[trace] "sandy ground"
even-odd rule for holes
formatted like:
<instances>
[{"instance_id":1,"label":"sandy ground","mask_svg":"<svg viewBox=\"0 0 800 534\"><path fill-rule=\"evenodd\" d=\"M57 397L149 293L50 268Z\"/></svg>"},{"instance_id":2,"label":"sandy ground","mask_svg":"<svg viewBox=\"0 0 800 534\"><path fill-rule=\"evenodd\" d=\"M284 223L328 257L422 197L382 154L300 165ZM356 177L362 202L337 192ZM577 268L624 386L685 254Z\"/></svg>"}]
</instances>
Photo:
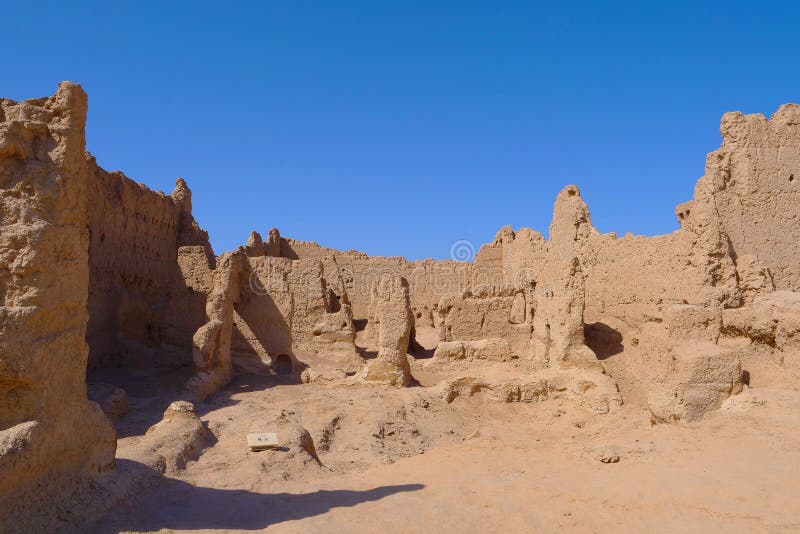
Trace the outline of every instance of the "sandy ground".
<instances>
[{"instance_id":1,"label":"sandy ground","mask_svg":"<svg viewBox=\"0 0 800 534\"><path fill-rule=\"evenodd\" d=\"M113 510L95 529L99 532L503 532L600 531L635 532L800 531L800 389L778 371L779 380L755 385L704 421L688 424L651 426L646 408L628 383L620 386L631 391L620 413L597 417L568 402L551 400L536 404L504 404L478 398L458 398L451 405L430 394L433 388L421 386L400 390L360 384L300 385L273 377L242 376L197 410L217 440L179 474L160 479L153 487ZM320 463L311 457L283 456L281 451L249 452L244 435L280 411L291 414L313 435ZM169 399L167 386L159 397L145 397L129 391L136 411L122 423L119 453L121 469L134 469L124 453Z\"/></svg>"}]
</instances>

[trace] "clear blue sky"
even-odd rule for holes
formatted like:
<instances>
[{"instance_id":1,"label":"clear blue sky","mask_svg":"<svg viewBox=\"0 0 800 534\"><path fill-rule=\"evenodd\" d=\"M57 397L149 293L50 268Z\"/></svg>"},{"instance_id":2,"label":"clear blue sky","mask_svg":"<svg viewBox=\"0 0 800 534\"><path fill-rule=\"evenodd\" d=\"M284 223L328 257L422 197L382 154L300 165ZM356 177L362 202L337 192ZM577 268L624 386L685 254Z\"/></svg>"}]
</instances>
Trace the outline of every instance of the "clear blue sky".
<instances>
[{"instance_id":1,"label":"clear blue sky","mask_svg":"<svg viewBox=\"0 0 800 534\"><path fill-rule=\"evenodd\" d=\"M90 95L88 148L106 169L117 169L155 189L171 192L176 175L185 177L194 193L195 218L209 231L217 254L243 243L252 229L280 228L281 234L342 249L355 248L377 255L446 258L455 239L488 242L502 225L530 226L546 234L556 193L567 183L578 183L601 232L663 234L676 228L673 205L691 198L694 181L703 174L705 154L719 146L719 116L730 110L770 115L782 103L800 100L800 2L595 2L345 1L324 2L3 2L1 96L19 99L49 95L64 78L81 83Z\"/></svg>"}]
</instances>

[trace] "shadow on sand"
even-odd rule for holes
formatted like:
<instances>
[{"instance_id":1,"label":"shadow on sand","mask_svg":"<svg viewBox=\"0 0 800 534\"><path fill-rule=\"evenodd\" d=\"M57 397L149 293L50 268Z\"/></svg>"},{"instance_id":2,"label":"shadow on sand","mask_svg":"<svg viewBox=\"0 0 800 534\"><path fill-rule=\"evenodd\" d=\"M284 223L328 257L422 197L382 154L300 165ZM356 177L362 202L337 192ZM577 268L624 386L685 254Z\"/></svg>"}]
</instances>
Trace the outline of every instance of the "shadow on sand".
<instances>
[{"instance_id":1,"label":"shadow on sand","mask_svg":"<svg viewBox=\"0 0 800 534\"><path fill-rule=\"evenodd\" d=\"M96 531L102 533L126 531L157 531L162 529L194 531L206 529L245 530L260 530L274 524L316 516L338 507L351 507L362 503L379 500L398 493L416 491L424 488L423 484L409 484L377 487L369 490L319 490L314 492L298 494L287 493L263 494L245 490L235 490L200 487L173 479L163 479L162 483L141 500L116 511L107 521L101 521ZM118 462L136 463L128 460L118 460Z\"/></svg>"}]
</instances>

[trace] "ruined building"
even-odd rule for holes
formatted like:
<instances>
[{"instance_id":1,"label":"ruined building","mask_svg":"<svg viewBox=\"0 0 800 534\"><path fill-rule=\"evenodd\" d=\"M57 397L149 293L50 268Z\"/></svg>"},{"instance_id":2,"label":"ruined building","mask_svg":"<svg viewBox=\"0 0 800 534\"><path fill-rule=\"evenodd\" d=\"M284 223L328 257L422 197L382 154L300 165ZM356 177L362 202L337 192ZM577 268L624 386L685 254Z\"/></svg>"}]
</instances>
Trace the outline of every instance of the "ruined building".
<instances>
[{"instance_id":1,"label":"ruined building","mask_svg":"<svg viewBox=\"0 0 800 534\"><path fill-rule=\"evenodd\" d=\"M216 256L192 212L191 191L181 178L170 195L155 192L117 172L105 172L85 150L86 94L78 85L64 81L54 96L20 102L0 98L0 525L9 525L11 513L22 531L60 525L66 510L92 498L92 487L115 470L115 434L112 410L87 399L87 375L110 368L134 376L137 370L178 371L175 401L201 402L227 385L236 373L296 376L302 383L339 382L368 387L411 386L419 332L436 330L437 345L419 365L447 377L431 388L444 403L466 395L504 402L535 402L549 398L570 398L597 415L613 412L625 401L615 382L614 372L636 374L644 385L653 424L696 420L742 389L749 379L748 362L759 355L779 360L786 367L800 364L800 106L784 105L771 118L730 112L722 118L723 145L707 157L705 175L697 182L693 199L675 208L681 227L671 234L651 237L603 234L594 227L578 187L569 184L557 197L548 237L531 229L503 227L491 242L480 248L474 262L377 258L285 238L274 228L263 237L255 231L241 248ZM205 432L188 403L174 403L167 412L199 434ZM626 356L612 368L610 357L622 353Z\"/></svg>"}]
</instances>

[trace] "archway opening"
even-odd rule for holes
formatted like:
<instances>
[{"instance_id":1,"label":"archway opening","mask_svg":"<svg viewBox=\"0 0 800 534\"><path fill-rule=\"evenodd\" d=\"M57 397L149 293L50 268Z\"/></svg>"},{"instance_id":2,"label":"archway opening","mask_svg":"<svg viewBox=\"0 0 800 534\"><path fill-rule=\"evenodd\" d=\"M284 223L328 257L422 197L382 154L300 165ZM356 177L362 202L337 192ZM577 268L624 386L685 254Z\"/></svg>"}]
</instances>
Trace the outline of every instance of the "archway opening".
<instances>
[{"instance_id":1,"label":"archway opening","mask_svg":"<svg viewBox=\"0 0 800 534\"><path fill-rule=\"evenodd\" d=\"M293 371L293 363L291 359L288 355L284 354L279 354L275 359L273 365L274 372L279 375L290 375Z\"/></svg>"}]
</instances>

